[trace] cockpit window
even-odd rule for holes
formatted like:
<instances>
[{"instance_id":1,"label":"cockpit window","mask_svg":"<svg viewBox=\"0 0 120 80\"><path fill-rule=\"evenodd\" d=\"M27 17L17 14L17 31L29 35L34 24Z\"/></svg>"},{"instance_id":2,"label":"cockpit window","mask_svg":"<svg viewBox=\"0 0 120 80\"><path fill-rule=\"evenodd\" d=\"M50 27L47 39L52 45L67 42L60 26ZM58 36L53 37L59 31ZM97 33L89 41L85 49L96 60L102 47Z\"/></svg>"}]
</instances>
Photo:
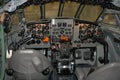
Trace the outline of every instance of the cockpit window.
<instances>
[{"instance_id":1,"label":"cockpit window","mask_svg":"<svg viewBox=\"0 0 120 80\"><path fill-rule=\"evenodd\" d=\"M112 25L116 25L116 23L115 16L111 14L106 14L103 21L104 23Z\"/></svg>"},{"instance_id":2,"label":"cockpit window","mask_svg":"<svg viewBox=\"0 0 120 80\"><path fill-rule=\"evenodd\" d=\"M31 5L27 7L24 9L24 11L25 17L27 22L38 21L40 20L40 14L41 16L40 11L40 7L37 5Z\"/></svg>"},{"instance_id":3,"label":"cockpit window","mask_svg":"<svg viewBox=\"0 0 120 80\"><path fill-rule=\"evenodd\" d=\"M103 8L99 6L85 5L81 11L80 12L80 13L77 18L80 18L80 20L84 20L94 22L96 21L103 10ZM80 3L68 1L67 0L64 4L62 15L62 17L76 18L75 17L75 16L77 12L80 5ZM57 17L58 12L59 8L59 6L60 2L53 2L51 3L46 3L45 8L46 6L45 10L46 8L45 12L46 14L46 18L50 18Z\"/></svg>"},{"instance_id":4,"label":"cockpit window","mask_svg":"<svg viewBox=\"0 0 120 80\"><path fill-rule=\"evenodd\" d=\"M45 6L45 10L46 8L45 12L46 18L52 18L56 17L58 12L59 6L59 2L54 2L50 3L47 3Z\"/></svg>"},{"instance_id":5,"label":"cockpit window","mask_svg":"<svg viewBox=\"0 0 120 80\"><path fill-rule=\"evenodd\" d=\"M19 23L19 18L18 13L15 13L12 17L12 23L11 21L12 25L13 26L20 24Z\"/></svg>"},{"instance_id":6,"label":"cockpit window","mask_svg":"<svg viewBox=\"0 0 120 80\"><path fill-rule=\"evenodd\" d=\"M81 21L82 20L86 20L89 21L94 22L98 19L101 14L103 10L103 8L99 6L86 5L83 10L80 16Z\"/></svg>"},{"instance_id":7,"label":"cockpit window","mask_svg":"<svg viewBox=\"0 0 120 80\"><path fill-rule=\"evenodd\" d=\"M79 6L79 3L75 2L72 2L68 1L67 3L66 1L64 6L63 13L63 17L71 17L71 18L75 17L75 15Z\"/></svg>"},{"instance_id":8,"label":"cockpit window","mask_svg":"<svg viewBox=\"0 0 120 80\"><path fill-rule=\"evenodd\" d=\"M89 21L91 22L95 22L97 20L103 9L103 8L99 6L85 5L78 16L76 17L79 18L81 20ZM80 5L80 3L76 2L69 1L65 1L63 8L62 15L61 17L76 18L75 16L77 12ZM35 21L39 21L41 17L40 6L38 5L32 5L30 6L29 6L24 9L25 13L25 15L27 22ZM49 19L52 18L58 17L59 9L60 2L58 1L53 2L45 3L45 18Z\"/></svg>"}]
</instances>

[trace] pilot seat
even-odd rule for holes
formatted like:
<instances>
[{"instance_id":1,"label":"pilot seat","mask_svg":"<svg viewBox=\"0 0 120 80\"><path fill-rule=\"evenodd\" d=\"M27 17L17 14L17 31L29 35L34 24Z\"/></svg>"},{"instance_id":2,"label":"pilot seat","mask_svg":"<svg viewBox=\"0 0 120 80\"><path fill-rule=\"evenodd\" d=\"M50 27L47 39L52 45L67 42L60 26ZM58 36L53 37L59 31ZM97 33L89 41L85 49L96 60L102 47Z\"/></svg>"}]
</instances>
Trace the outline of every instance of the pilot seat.
<instances>
[{"instance_id":1,"label":"pilot seat","mask_svg":"<svg viewBox=\"0 0 120 80\"><path fill-rule=\"evenodd\" d=\"M14 52L12 57L9 61L8 67L9 66L8 70L13 70L13 80L49 80L49 77L52 71L52 67L50 63L46 57L42 54L42 52L34 50L16 50L18 51Z\"/></svg>"}]
</instances>

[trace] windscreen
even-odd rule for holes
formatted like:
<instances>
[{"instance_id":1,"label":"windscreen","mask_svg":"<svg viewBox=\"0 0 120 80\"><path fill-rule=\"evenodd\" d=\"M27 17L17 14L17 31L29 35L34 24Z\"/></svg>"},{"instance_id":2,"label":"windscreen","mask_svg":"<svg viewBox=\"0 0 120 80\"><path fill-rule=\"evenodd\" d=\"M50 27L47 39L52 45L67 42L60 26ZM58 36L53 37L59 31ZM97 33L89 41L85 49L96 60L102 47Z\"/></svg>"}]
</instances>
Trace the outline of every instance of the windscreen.
<instances>
[{"instance_id":1,"label":"windscreen","mask_svg":"<svg viewBox=\"0 0 120 80\"><path fill-rule=\"evenodd\" d=\"M95 22L100 16L103 10L103 8L99 6L85 5L85 6L80 16L80 19L83 20L90 21L91 22Z\"/></svg>"},{"instance_id":2,"label":"windscreen","mask_svg":"<svg viewBox=\"0 0 120 80\"><path fill-rule=\"evenodd\" d=\"M76 18L79 18L81 20L89 21L94 22L98 19L101 14L103 10L103 8L97 5L96 6L94 5L95 6L91 5L85 5L81 11L79 15L80 16ZM65 4L64 5L62 13L62 17L64 17L75 18L75 16L77 12L78 11L80 6L81 6L80 3L77 2L67 1L63 3ZM50 18L57 17L57 15L59 11L58 12L60 5L59 7L60 3L61 2L54 2L50 3L46 3L45 7L46 6L45 14L46 12L46 18Z\"/></svg>"},{"instance_id":3,"label":"windscreen","mask_svg":"<svg viewBox=\"0 0 120 80\"><path fill-rule=\"evenodd\" d=\"M61 11L61 16L58 16L59 12L60 14L59 8L60 10L60 1L53 1L51 2L45 3L45 19L49 19L59 17L75 18L79 18L77 19L93 22L95 22L98 18L102 12L103 10L103 8L97 5L84 5L83 9L80 11L80 14L78 14L78 17L75 16L79 10L79 9L81 5L81 3L79 2L69 1L65 1L63 5L63 9ZM29 6L24 8L24 12L25 16L27 22L39 21L41 18L41 10L40 5L35 5L33 4ZM18 18L14 17L15 18L17 18L13 20L15 20Z\"/></svg>"}]
</instances>

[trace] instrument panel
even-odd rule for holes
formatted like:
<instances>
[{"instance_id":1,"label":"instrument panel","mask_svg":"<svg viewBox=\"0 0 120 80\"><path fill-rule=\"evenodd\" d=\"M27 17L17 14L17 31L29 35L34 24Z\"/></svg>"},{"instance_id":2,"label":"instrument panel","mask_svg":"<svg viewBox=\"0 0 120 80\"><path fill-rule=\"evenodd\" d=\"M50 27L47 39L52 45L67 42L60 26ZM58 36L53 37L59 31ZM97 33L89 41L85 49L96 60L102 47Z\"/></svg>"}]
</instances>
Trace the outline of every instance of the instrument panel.
<instances>
[{"instance_id":1,"label":"instrument panel","mask_svg":"<svg viewBox=\"0 0 120 80\"><path fill-rule=\"evenodd\" d=\"M98 27L96 25L85 23L78 23L75 25L74 32L74 42L77 43L88 43L92 42L92 39L95 33L95 29Z\"/></svg>"},{"instance_id":2,"label":"instrument panel","mask_svg":"<svg viewBox=\"0 0 120 80\"><path fill-rule=\"evenodd\" d=\"M31 23L33 24L28 24L27 26L28 32L27 30L28 33L32 33L34 37L42 39L44 36L50 36L49 35L50 31L49 30L49 23ZM43 37L41 37L39 36L43 36Z\"/></svg>"},{"instance_id":3,"label":"instrument panel","mask_svg":"<svg viewBox=\"0 0 120 80\"><path fill-rule=\"evenodd\" d=\"M84 22L78 21L80 22L73 20L75 19L63 18L54 18L56 19L51 19L51 20L47 22L30 23L27 26L27 34L30 34L32 38L32 43L28 42L30 46L31 44L33 45L35 44L39 46L40 48L41 44L44 45L45 45L48 47L50 47L50 43L51 44L57 44L63 42L69 42L73 44L73 46L75 46L81 43L93 43L94 41L93 37L101 37L101 35L103 35L102 29L100 28L101 27L92 23ZM47 45L45 44L49 44L49 45Z\"/></svg>"},{"instance_id":4,"label":"instrument panel","mask_svg":"<svg viewBox=\"0 0 120 80\"><path fill-rule=\"evenodd\" d=\"M43 48L41 47L48 48L50 44L49 41L50 43L50 26L48 22L44 22L42 23L31 23L27 24L27 33L29 36L30 34L32 39L28 42L27 43L28 46L26 47L32 47L30 48L34 47L37 48L35 47L39 48Z\"/></svg>"}]
</instances>

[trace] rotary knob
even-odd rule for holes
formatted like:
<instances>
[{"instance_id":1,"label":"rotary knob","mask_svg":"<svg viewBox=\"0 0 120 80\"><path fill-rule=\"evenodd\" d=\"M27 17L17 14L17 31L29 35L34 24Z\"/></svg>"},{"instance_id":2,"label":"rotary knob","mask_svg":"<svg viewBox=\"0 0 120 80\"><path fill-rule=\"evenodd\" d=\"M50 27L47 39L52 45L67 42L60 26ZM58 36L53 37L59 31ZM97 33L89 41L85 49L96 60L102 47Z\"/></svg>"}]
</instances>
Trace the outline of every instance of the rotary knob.
<instances>
[{"instance_id":1,"label":"rotary knob","mask_svg":"<svg viewBox=\"0 0 120 80\"><path fill-rule=\"evenodd\" d=\"M49 30L49 26L45 26L44 30L45 28L45 30Z\"/></svg>"},{"instance_id":2,"label":"rotary knob","mask_svg":"<svg viewBox=\"0 0 120 80\"><path fill-rule=\"evenodd\" d=\"M40 34L43 32L40 30L38 30L37 33Z\"/></svg>"},{"instance_id":3,"label":"rotary knob","mask_svg":"<svg viewBox=\"0 0 120 80\"><path fill-rule=\"evenodd\" d=\"M61 29L60 34L64 34L64 30L62 30Z\"/></svg>"}]
</instances>

